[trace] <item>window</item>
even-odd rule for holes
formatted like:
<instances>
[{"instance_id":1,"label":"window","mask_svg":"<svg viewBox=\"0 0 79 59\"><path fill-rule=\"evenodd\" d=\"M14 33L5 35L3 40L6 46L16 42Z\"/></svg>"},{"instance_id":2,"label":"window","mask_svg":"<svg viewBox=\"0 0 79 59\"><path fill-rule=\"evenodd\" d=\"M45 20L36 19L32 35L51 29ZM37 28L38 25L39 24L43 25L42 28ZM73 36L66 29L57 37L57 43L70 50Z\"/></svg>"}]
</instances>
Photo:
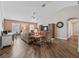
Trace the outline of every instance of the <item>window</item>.
<instances>
[{"instance_id":1,"label":"window","mask_svg":"<svg viewBox=\"0 0 79 59\"><path fill-rule=\"evenodd\" d=\"M30 30L29 30L31 33L31 30L34 30L34 25L32 24L30 24Z\"/></svg>"}]
</instances>

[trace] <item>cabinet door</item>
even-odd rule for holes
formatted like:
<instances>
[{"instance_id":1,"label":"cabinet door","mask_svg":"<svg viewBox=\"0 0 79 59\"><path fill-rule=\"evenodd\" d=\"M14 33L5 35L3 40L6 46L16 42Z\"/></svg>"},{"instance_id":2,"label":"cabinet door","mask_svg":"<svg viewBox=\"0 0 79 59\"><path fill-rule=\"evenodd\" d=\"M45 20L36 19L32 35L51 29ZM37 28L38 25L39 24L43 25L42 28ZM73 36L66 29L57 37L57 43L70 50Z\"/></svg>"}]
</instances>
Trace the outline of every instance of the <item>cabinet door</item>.
<instances>
[{"instance_id":1,"label":"cabinet door","mask_svg":"<svg viewBox=\"0 0 79 59\"><path fill-rule=\"evenodd\" d=\"M13 44L12 43L12 36L3 36L2 39L2 45L5 46Z\"/></svg>"}]
</instances>

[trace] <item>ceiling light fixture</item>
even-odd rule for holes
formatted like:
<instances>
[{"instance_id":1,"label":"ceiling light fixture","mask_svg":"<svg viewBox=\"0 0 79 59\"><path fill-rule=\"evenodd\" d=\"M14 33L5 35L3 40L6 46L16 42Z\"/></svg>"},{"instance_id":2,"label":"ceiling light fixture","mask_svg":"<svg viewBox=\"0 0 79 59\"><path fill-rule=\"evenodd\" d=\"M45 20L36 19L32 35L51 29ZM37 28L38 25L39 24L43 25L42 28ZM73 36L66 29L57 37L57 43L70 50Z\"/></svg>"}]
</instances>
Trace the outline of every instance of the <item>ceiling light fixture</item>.
<instances>
[{"instance_id":1,"label":"ceiling light fixture","mask_svg":"<svg viewBox=\"0 0 79 59\"><path fill-rule=\"evenodd\" d=\"M46 5L47 4L42 4L42 7L45 7Z\"/></svg>"}]
</instances>

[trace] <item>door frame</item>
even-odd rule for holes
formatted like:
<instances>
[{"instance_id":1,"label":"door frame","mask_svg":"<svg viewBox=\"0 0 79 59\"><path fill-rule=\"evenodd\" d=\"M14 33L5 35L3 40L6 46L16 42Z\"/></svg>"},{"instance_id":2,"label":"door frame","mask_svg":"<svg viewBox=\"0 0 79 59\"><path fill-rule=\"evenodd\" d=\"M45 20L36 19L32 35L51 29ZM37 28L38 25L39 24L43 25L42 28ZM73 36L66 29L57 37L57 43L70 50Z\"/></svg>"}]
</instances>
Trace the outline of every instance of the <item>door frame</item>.
<instances>
[{"instance_id":1,"label":"door frame","mask_svg":"<svg viewBox=\"0 0 79 59\"><path fill-rule=\"evenodd\" d=\"M74 17L70 18L67 20L67 39L71 38L69 36L69 23L68 23L70 20L74 20L77 19L75 20L79 19L77 17Z\"/></svg>"}]
</instances>

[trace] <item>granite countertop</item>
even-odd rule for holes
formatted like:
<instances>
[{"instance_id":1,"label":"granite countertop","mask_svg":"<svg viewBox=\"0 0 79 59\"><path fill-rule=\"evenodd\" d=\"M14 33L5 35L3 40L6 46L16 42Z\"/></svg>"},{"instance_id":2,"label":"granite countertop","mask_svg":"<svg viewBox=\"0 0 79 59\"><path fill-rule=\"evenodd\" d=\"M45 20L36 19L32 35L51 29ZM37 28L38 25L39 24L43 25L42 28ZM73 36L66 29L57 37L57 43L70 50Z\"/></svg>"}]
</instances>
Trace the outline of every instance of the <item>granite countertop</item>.
<instances>
[{"instance_id":1,"label":"granite countertop","mask_svg":"<svg viewBox=\"0 0 79 59\"><path fill-rule=\"evenodd\" d=\"M13 35L13 33L9 33L7 34L3 34L3 36L9 36Z\"/></svg>"}]
</instances>

